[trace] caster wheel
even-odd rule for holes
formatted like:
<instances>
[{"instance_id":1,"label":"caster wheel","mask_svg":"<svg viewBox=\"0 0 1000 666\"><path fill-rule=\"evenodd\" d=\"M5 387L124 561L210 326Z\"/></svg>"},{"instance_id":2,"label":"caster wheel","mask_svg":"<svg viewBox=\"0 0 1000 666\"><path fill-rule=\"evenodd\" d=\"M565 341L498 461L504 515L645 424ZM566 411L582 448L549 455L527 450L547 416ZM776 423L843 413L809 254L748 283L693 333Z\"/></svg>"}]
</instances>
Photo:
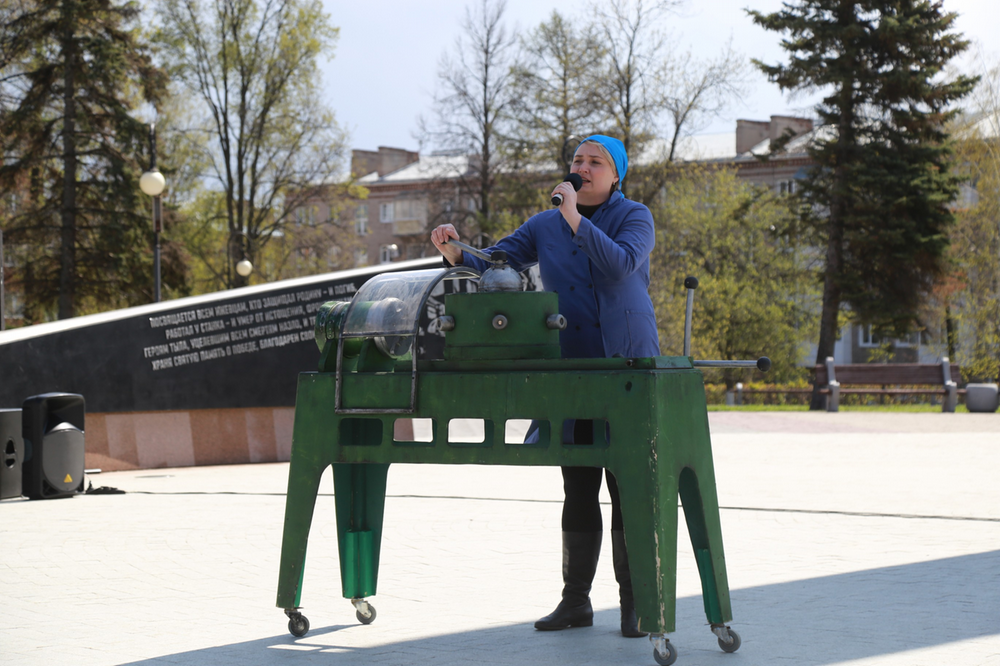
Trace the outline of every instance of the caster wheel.
<instances>
[{"instance_id":1,"label":"caster wheel","mask_svg":"<svg viewBox=\"0 0 1000 666\"><path fill-rule=\"evenodd\" d=\"M372 623L376 618L377 614L374 606L368 603L368 609L370 614L367 618L362 614L360 610L356 611L356 617L360 623L367 625Z\"/></svg>"},{"instance_id":2,"label":"caster wheel","mask_svg":"<svg viewBox=\"0 0 1000 666\"><path fill-rule=\"evenodd\" d=\"M727 644L722 638L718 639L719 646L724 652L731 653L735 652L741 647L741 639L738 633L732 629L728 629L728 632L731 638L731 642Z\"/></svg>"},{"instance_id":3,"label":"caster wheel","mask_svg":"<svg viewBox=\"0 0 1000 666\"><path fill-rule=\"evenodd\" d=\"M288 624L289 632L296 637L302 637L306 635L309 630L310 626L308 619L303 615L297 614L290 617Z\"/></svg>"},{"instance_id":4,"label":"caster wheel","mask_svg":"<svg viewBox=\"0 0 1000 666\"><path fill-rule=\"evenodd\" d=\"M678 654L676 648L671 643L667 642L665 646L665 651L661 652L660 650L654 648L653 653L654 660L661 666L670 666L676 662Z\"/></svg>"}]
</instances>

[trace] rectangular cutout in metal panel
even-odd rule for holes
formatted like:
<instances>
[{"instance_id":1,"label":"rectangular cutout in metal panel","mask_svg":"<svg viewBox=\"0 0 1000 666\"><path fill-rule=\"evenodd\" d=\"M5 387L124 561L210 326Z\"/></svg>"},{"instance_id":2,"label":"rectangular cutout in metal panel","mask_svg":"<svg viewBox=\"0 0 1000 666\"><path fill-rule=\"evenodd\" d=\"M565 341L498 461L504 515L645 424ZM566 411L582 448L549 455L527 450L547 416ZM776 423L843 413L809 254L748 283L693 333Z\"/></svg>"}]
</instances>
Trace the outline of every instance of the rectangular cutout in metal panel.
<instances>
[{"instance_id":1,"label":"rectangular cutout in metal panel","mask_svg":"<svg viewBox=\"0 0 1000 666\"><path fill-rule=\"evenodd\" d=\"M422 444L433 443L434 437L434 423L433 419L427 418L399 418L394 421L393 437L393 441L397 443L420 443Z\"/></svg>"},{"instance_id":2,"label":"rectangular cutout in metal panel","mask_svg":"<svg viewBox=\"0 0 1000 666\"><path fill-rule=\"evenodd\" d=\"M504 444L513 445L546 446L549 442L550 425L548 421L544 421L525 419L509 419L505 421L504 436Z\"/></svg>"},{"instance_id":3,"label":"rectangular cutout in metal panel","mask_svg":"<svg viewBox=\"0 0 1000 666\"><path fill-rule=\"evenodd\" d=\"M448 426L448 443L479 444L487 443L487 422L483 419L456 418L449 421Z\"/></svg>"}]
</instances>

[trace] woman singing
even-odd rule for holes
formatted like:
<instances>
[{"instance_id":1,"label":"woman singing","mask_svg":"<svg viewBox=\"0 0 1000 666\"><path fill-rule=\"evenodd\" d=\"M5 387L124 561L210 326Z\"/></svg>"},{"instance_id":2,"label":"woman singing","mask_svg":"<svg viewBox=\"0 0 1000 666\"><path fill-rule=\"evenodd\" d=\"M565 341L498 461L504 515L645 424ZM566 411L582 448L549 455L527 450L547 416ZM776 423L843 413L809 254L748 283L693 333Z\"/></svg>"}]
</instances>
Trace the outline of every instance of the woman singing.
<instances>
[{"instance_id":1,"label":"woman singing","mask_svg":"<svg viewBox=\"0 0 1000 666\"><path fill-rule=\"evenodd\" d=\"M626 199L619 190L629 163L623 144L615 138L594 134L578 145L571 168L583 181L578 193L569 182L561 182L551 193L563 195L561 206L532 216L517 231L499 241L493 249L506 251L509 265L520 272L537 263L545 289L559 294L559 309L569 323L559 336L563 358L624 357L650 357L659 355L658 333L649 290L649 257L654 245L654 227L651 213L644 205ZM589 596L600 553L603 529L599 498L602 475L606 477L612 504L612 542L615 575L620 587L621 633L628 638L646 636L637 626L617 484L613 475L597 467L562 467L565 495L562 516L564 590L556 610L534 623L537 630L553 630L593 625L593 610ZM432 230L431 240L448 262L485 270L489 263L445 243L450 239L460 240L455 228L447 223ZM593 422L580 420L571 426L572 443L587 444L604 433L593 433Z\"/></svg>"}]
</instances>

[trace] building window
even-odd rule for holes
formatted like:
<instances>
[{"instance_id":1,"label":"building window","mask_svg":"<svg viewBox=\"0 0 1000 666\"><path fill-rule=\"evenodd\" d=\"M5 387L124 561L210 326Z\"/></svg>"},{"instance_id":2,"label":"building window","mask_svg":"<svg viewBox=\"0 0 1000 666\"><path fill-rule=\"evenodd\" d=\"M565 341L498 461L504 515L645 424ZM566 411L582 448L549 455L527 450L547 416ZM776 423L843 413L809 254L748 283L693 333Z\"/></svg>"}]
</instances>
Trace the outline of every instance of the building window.
<instances>
[{"instance_id":1,"label":"building window","mask_svg":"<svg viewBox=\"0 0 1000 666\"><path fill-rule=\"evenodd\" d=\"M794 194L796 189L796 185L794 180L789 180L787 181L780 181L778 185L778 189L780 194Z\"/></svg>"},{"instance_id":2,"label":"building window","mask_svg":"<svg viewBox=\"0 0 1000 666\"><path fill-rule=\"evenodd\" d=\"M380 203L380 221L383 223L390 223L394 221L394 202Z\"/></svg>"},{"instance_id":3,"label":"building window","mask_svg":"<svg viewBox=\"0 0 1000 666\"><path fill-rule=\"evenodd\" d=\"M903 338L895 339L890 341L879 334L875 333L871 325L859 326L859 346L869 348L879 347L886 342L891 342L894 347L918 347L920 343L920 332L912 332Z\"/></svg>"},{"instance_id":4,"label":"building window","mask_svg":"<svg viewBox=\"0 0 1000 666\"><path fill-rule=\"evenodd\" d=\"M302 206L295 209L295 218L296 224L313 227L316 225L317 216L318 210L317 206Z\"/></svg>"},{"instance_id":5,"label":"building window","mask_svg":"<svg viewBox=\"0 0 1000 666\"><path fill-rule=\"evenodd\" d=\"M393 221L414 220L426 221L426 200L413 198L395 200Z\"/></svg>"},{"instance_id":6,"label":"building window","mask_svg":"<svg viewBox=\"0 0 1000 666\"><path fill-rule=\"evenodd\" d=\"M355 230L357 235L364 236L369 233L368 222L368 208L366 203L358 206L355 212Z\"/></svg>"},{"instance_id":7,"label":"building window","mask_svg":"<svg viewBox=\"0 0 1000 666\"><path fill-rule=\"evenodd\" d=\"M379 247L379 263L388 263L399 256L399 250L397 244L386 244Z\"/></svg>"}]
</instances>

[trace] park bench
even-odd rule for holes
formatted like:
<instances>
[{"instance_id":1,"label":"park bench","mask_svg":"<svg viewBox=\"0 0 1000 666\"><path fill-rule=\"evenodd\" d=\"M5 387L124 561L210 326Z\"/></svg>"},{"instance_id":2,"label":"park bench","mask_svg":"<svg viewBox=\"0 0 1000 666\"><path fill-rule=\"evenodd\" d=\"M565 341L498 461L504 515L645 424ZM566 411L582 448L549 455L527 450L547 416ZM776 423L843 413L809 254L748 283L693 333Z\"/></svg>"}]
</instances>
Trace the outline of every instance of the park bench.
<instances>
[{"instance_id":1,"label":"park bench","mask_svg":"<svg viewBox=\"0 0 1000 666\"><path fill-rule=\"evenodd\" d=\"M840 394L905 395L919 395L926 394L943 396L942 406L944 412L954 412L958 395L964 393L951 378L960 376L960 368L945 357L940 364L847 364L835 365L833 357L828 357L825 364L815 366L814 370L821 393L827 397L827 411L839 411ZM758 394L784 394L807 395L812 393L812 388L746 388L739 382L733 396L735 404L742 405L744 396ZM885 388L893 385L897 388Z\"/></svg>"},{"instance_id":2,"label":"park bench","mask_svg":"<svg viewBox=\"0 0 1000 666\"><path fill-rule=\"evenodd\" d=\"M827 396L827 411L838 412L841 394L904 395L930 394L943 396L942 412L955 412L959 390L953 377L960 377L960 368L944 357L940 364L849 364L835 365L833 357L827 357L826 363L815 367L817 384L823 387L819 392ZM893 385L897 388L885 388Z\"/></svg>"}]
</instances>

